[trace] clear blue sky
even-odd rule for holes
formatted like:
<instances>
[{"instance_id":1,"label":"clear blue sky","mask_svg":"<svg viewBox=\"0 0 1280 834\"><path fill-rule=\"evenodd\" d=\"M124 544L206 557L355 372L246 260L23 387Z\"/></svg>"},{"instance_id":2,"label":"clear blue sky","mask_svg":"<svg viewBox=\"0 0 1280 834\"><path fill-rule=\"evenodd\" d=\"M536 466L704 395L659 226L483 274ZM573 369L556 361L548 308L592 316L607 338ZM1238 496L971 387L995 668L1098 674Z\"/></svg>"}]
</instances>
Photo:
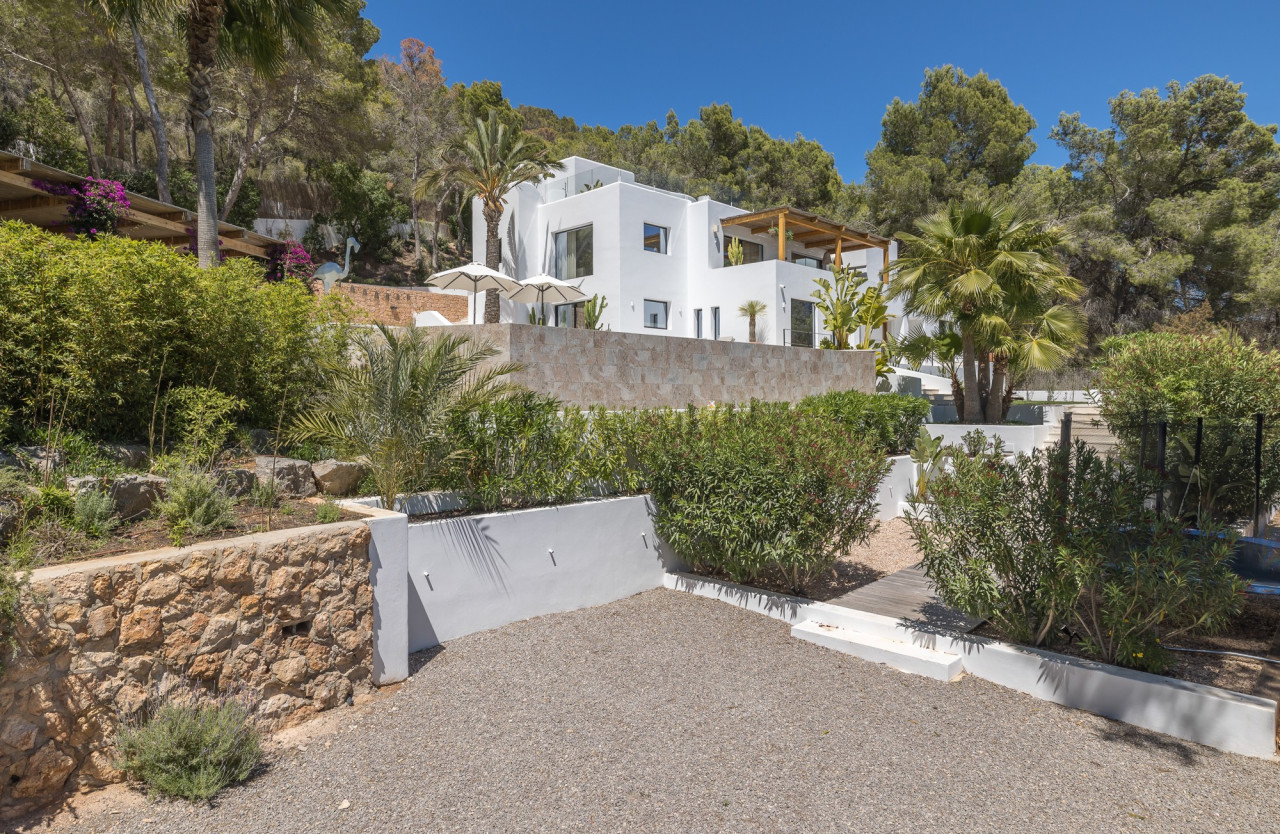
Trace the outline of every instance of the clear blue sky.
<instances>
[{"instance_id":1,"label":"clear blue sky","mask_svg":"<svg viewBox=\"0 0 1280 834\"><path fill-rule=\"evenodd\" d=\"M401 38L417 37L436 49L448 81L500 80L511 103L548 107L583 124L661 123L672 108L684 123L709 102L731 103L736 116L777 136L806 135L830 150L844 179L862 179L866 153L878 140L883 112L893 98L916 99L925 68L952 63L972 74L984 69L1038 120L1036 163L1062 164L1065 155L1047 137L1060 112L1079 112L1090 125L1108 124L1107 100L1124 89L1136 90L1214 73L1244 84L1249 116L1263 124L1280 123L1280 2L1221 0L1022 2L787 2L718 2L651 0L642 3L509 1L444 3L415 0L369 0L365 14L381 29L382 39L371 54L396 54Z\"/></svg>"}]
</instances>

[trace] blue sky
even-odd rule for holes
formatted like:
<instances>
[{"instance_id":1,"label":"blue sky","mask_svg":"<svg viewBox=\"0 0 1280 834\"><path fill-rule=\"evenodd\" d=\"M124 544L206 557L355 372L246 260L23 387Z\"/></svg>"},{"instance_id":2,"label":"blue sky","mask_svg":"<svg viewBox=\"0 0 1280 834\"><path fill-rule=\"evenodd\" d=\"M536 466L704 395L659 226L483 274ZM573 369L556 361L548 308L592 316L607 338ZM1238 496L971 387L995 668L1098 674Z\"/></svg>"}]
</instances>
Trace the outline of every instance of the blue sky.
<instances>
[{"instance_id":1,"label":"blue sky","mask_svg":"<svg viewBox=\"0 0 1280 834\"><path fill-rule=\"evenodd\" d=\"M396 54L401 38L417 37L436 49L448 81L500 80L511 103L543 106L587 124L662 123L670 108L685 122L711 101L731 103L736 116L777 136L806 135L830 150L844 179L862 179L865 154L878 140L882 114L893 98L916 99L925 68L949 63L998 78L1038 121L1036 163L1062 164L1065 155L1047 137L1060 112L1080 112L1088 124L1106 126L1108 99L1124 89L1136 90L1213 73L1244 83L1249 116L1262 124L1280 123L1280 4L1273 0L1231 1L1099 2L874 2L699 2L508 2L437 3L420 0L369 0L365 14L381 28L382 38L372 54Z\"/></svg>"}]
</instances>

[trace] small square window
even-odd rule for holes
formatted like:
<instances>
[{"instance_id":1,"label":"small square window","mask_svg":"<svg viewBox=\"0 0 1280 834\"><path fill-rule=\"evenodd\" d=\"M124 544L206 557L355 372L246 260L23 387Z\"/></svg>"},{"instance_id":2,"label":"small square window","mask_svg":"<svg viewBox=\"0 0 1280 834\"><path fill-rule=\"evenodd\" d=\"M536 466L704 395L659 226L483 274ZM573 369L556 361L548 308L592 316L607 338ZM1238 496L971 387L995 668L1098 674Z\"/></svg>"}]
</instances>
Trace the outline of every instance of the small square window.
<instances>
[{"instance_id":1,"label":"small square window","mask_svg":"<svg viewBox=\"0 0 1280 834\"><path fill-rule=\"evenodd\" d=\"M643 247L645 251L666 254L668 250L668 228L646 223L643 228L644 230Z\"/></svg>"},{"instance_id":2,"label":"small square window","mask_svg":"<svg viewBox=\"0 0 1280 834\"><path fill-rule=\"evenodd\" d=\"M644 304L644 324L645 328L662 329L667 329L668 323L668 302L645 299Z\"/></svg>"}]
</instances>

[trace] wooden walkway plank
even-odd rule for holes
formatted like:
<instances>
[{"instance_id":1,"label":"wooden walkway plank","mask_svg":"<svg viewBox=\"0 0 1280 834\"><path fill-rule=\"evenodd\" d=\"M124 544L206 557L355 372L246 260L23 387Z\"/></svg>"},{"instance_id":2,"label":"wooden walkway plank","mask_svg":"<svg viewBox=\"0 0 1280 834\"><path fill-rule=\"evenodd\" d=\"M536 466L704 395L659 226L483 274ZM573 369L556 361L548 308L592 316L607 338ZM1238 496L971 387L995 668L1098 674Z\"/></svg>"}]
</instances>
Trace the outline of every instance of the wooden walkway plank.
<instances>
[{"instance_id":1,"label":"wooden walkway plank","mask_svg":"<svg viewBox=\"0 0 1280 834\"><path fill-rule=\"evenodd\" d=\"M981 621L967 616L942 603L928 578L918 566L904 569L829 601L830 604L895 618L915 621L930 626L953 631L968 632L977 627Z\"/></svg>"}]
</instances>

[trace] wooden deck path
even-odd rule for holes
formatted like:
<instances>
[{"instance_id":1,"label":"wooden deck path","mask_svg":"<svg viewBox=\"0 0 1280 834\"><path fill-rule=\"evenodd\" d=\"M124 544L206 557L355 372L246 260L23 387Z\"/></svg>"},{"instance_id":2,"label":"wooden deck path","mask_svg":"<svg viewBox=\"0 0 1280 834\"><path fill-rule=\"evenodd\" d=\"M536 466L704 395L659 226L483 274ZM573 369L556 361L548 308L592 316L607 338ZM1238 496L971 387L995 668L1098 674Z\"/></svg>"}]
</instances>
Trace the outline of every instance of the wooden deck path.
<instances>
[{"instance_id":1,"label":"wooden deck path","mask_svg":"<svg viewBox=\"0 0 1280 834\"><path fill-rule=\"evenodd\" d=\"M931 583L920 568L913 567L902 570L828 601L832 604L885 616L916 621L925 625L951 631L970 632L982 622L969 617L947 606L940 601Z\"/></svg>"}]
</instances>

